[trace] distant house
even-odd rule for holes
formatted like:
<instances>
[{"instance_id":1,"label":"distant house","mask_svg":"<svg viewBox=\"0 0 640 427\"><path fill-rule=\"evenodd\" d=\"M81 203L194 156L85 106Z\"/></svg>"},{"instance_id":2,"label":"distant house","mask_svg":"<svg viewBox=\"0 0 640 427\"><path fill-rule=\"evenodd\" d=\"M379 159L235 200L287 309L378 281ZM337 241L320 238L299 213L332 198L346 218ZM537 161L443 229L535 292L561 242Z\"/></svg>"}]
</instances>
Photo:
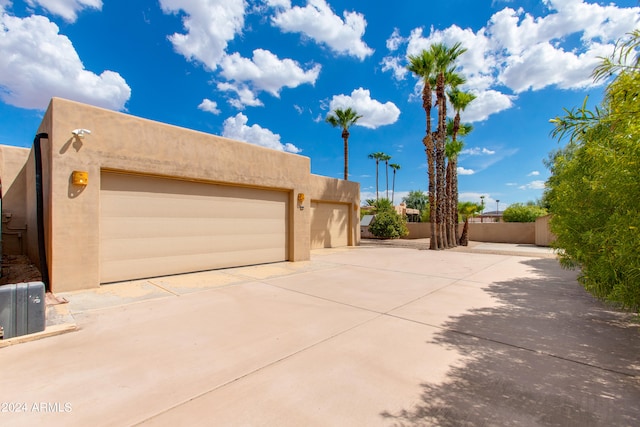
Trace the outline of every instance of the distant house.
<instances>
[{"instance_id":1,"label":"distant house","mask_svg":"<svg viewBox=\"0 0 640 427\"><path fill-rule=\"evenodd\" d=\"M408 222L419 222L420 216L420 209L407 208L405 203L403 202L399 205L394 207L396 211L399 215L402 215L407 217Z\"/></svg>"},{"instance_id":2,"label":"distant house","mask_svg":"<svg viewBox=\"0 0 640 427\"><path fill-rule=\"evenodd\" d=\"M471 222L489 223L496 222L503 222L503 211L486 211L479 215L475 216Z\"/></svg>"}]
</instances>

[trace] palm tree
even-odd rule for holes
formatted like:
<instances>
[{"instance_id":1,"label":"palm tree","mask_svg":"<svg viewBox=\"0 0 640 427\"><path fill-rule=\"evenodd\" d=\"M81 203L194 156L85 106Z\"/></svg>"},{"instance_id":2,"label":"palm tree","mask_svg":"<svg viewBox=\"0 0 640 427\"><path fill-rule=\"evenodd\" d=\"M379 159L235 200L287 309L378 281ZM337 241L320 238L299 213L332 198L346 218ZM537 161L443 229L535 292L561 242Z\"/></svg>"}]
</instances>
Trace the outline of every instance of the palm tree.
<instances>
[{"instance_id":1,"label":"palm tree","mask_svg":"<svg viewBox=\"0 0 640 427\"><path fill-rule=\"evenodd\" d=\"M428 190L429 206L434 208L435 204L436 187L435 174L435 161L434 142L432 132L431 116L432 100L432 89L431 80L434 74L435 66L433 55L431 51L423 50L419 55L408 55L409 63L406 68L423 80L422 99L422 104L426 117L426 134L422 141L426 151L428 175ZM431 232L430 249L437 249L436 242L436 226L435 209L431 208L429 215L429 219Z\"/></svg>"},{"instance_id":2,"label":"palm tree","mask_svg":"<svg viewBox=\"0 0 640 427\"><path fill-rule=\"evenodd\" d=\"M458 212L453 203L453 200L458 198L454 195L453 183L454 169L456 167L458 154L462 151L463 146L463 142L459 140L453 140L448 136L445 148L445 152L447 160L445 181L446 179L446 200L447 208L446 210L447 218L445 230L447 236L447 240L451 246L457 246L457 234Z\"/></svg>"},{"instance_id":3,"label":"palm tree","mask_svg":"<svg viewBox=\"0 0 640 427\"><path fill-rule=\"evenodd\" d=\"M455 73L453 65L457 58L466 51L459 43L454 44L451 48L442 43L437 43L430 46L429 50L424 50L418 55L410 55L407 69L422 78L424 84L422 93L423 105L426 114L427 130L423 143L427 153L427 162L429 178L429 196L431 231L430 249L442 249L448 247L445 231L445 221L449 217L446 213L445 176L446 107L446 86L457 86L465 80ZM431 118L432 96L431 91L434 84L436 88L436 107L438 111L437 127L435 132L431 132Z\"/></svg>"},{"instance_id":4,"label":"palm tree","mask_svg":"<svg viewBox=\"0 0 640 427\"><path fill-rule=\"evenodd\" d=\"M457 205L457 210L459 214L463 217L464 221L464 225L462 233L458 243L462 246L468 246L468 225L469 217L483 210L484 206L476 204L472 202L462 202Z\"/></svg>"},{"instance_id":5,"label":"palm tree","mask_svg":"<svg viewBox=\"0 0 640 427\"><path fill-rule=\"evenodd\" d=\"M342 136L344 143L344 180L348 180L348 139L350 134L348 129L358 121L363 116L358 115L356 111L349 107L345 110L339 109L334 110L333 114L330 113L325 120L328 123L333 127L338 127L342 128Z\"/></svg>"},{"instance_id":6,"label":"palm tree","mask_svg":"<svg viewBox=\"0 0 640 427\"><path fill-rule=\"evenodd\" d=\"M446 230L448 241L451 246L457 246L458 238L457 234L458 214L458 209L455 208L458 204L457 163L457 159L464 146L464 142L458 139L454 139L453 131L454 127L454 121L448 118L447 125L447 135L448 139L445 148L445 152L447 160L446 175L446 191L447 215ZM469 124L464 124L459 129L461 135L466 135L472 131L473 127Z\"/></svg>"},{"instance_id":7,"label":"palm tree","mask_svg":"<svg viewBox=\"0 0 640 427\"><path fill-rule=\"evenodd\" d=\"M368 155L369 160L370 159L375 159L376 163L376 200L380 199L379 198L378 193L379 195L379 181L378 176L379 168L378 168L380 160L384 159L385 153L379 152L375 152Z\"/></svg>"},{"instance_id":8,"label":"palm tree","mask_svg":"<svg viewBox=\"0 0 640 427\"><path fill-rule=\"evenodd\" d=\"M456 113L454 119L447 123L447 133L451 138L451 140L456 150L452 150L455 154L449 158L450 170L446 172L451 174L450 183L448 180L449 190L450 222L451 224L450 229L455 237L454 244L458 241L457 234L458 213L452 208L458 205L458 186L457 157L462 148L463 144L457 145L457 136L467 136L474 128L469 124L465 124L461 125L460 113L465 110L470 103L477 97L469 92L462 91L454 87L448 94L450 102Z\"/></svg>"},{"instance_id":9,"label":"palm tree","mask_svg":"<svg viewBox=\"0 0 640 427\"><path fill-rule=\"evenodd\" d=\"M439 249L450 247L445 230L445 225L451 216L447 214L445 171L446 117L446 86L458 85L465 80L456 74L452 65L460 55L467 50L458 43L454 44L451 48L442 43L436 43L430 47L434 60L436 75L436 103L438 110L438 118L436 134L435 153L436 179L436 227L438 231L436 244Z\"/></svg>"},{"instance_id":10,"label":"palm tree","mask_svg":"<svg viewBox=\"0 0 640 427\"><path fill-rule=\"evenodd\" d=\"M386 198L389 199L388 190L388 175L389 161L391 158L391 156L386 154L384 154L382 159L381 160L385 161L385 165L386 181Z\"/></svg>"},{"instance_id":11,"label":"palm tree","mask_svg":"<svg viewBox=\"0 0 640 427\"><path fill-rule=\"evenodd\" d=\"M454 87L448 94L449 100L456 113L453 122L453 126L451 136L455 140L460 130L460 126L461 122L460 113L465 110L470 103L476 99L476 95L470 92L463 91L458 89Z\"/></svg>"},{"instance_id":12,"label":"palm tree","mask_svg":"<svg viewBox=\"0 0 640 427\"><path fill-rule=\"evenodd\" d=\"M393 171L392 191L392 204L394 204L395 190L395 179L397 170L400 170L401 168L402 167L398 164L392 163L394 164L389 164L389 166Z\"/></svg>"}]
</instances>

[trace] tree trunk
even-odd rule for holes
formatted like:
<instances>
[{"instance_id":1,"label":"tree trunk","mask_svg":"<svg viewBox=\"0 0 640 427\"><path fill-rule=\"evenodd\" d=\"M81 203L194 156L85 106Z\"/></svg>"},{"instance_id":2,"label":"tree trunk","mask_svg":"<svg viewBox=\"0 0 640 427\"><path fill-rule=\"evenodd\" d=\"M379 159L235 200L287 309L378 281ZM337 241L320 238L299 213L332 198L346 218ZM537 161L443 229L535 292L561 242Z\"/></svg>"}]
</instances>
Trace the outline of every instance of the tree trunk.
<instances>
[{"instance_id":1,"label":"tree trunk","mask_svg":"<svg viewBox=\"0 0 640 427\"><path fill-rule=\"evenodd\" d=\"M343 129L342 135L344 142L344 180L348 180L348 143L349 133L347 129L345 129L347 128Z\"/></svg>"},{"instance_id":2,"label":"tree trunk","mask_svg":"<svg viewBox=\"0 0 640 427\"><path fill-rule=\"evenodd\" d=\"M462 233L459 241L459 245L464 246L468 246L468 226L469 222L468 215L465 219L465 221Z\"/></svg>"},{"instance_id":3,"label":"tree trunk","mask_svg":"<svg viewBox=\"0 0 640 427\"><path fill-rule=\"evenodd\" d=\"M423 139L423 143L425 146L425 150L427 154L428 176L428 180L429 218L431 235L430 242L430 249L435 250L437 249L437 235L435 215L436 208L435 201L435 181L434 158L434 147L433 140L429 134Z\"/></svg>"},{"instance_id":4,"label":"tree trunk","mask_svg":"<svg viewBox=\"0 0 640 427\"><path fill-rule=\"evenodd\" d=\"M376 202L378 202L379 198L379 161L380 160L376 159Z\"/></svg>"},{"instance_id":5,"label":"tree trunk","mask_svg":"<svg viewBox=\"0 0 640 427\"><path fill-rule=\"evenodd\" d=\"M395 168L393 172L392 185L392 197L391 202L392 200L392 205L394 205L395 189L395 179L396 171Z\"/></svg>"},{"instance_id":6,"label":"tree trunk","mask_svg":"<svg viewBox=\"0 0 640 427\"><path fill-rule=\"evenodd\" d=\"M434 145L434 141L431 128L431 105L432 101L431 86L427 78L425 78L422 96L423 102L423 106L426 116L426 135L423 141L426 153L428 170L428 187L429 209L430 209L429 218L431 235L430 242L430 249L433 250L437 249L437 235L435 219L436 202L435 195L435 170L434 166L435 160Z\"/></svg>"},{"instance_id":7,"label":"tree trunk","mask_svg":"<svg viewBox=\"0 0 640 427\"><path fill-rule=\"evenodd\" d=\"M385 161L385 165L386 181L386 196L387 200L389 199L388 188L388 161Z\"/></svg>"},{"instance_id":8,"label":"tree trunk","mask_svg":"<svg viewBox=\"0 0 640 427\"><path fill-rule=\"evenodd\" d=\"M436 206L437 210L436 215L437 228L439 232L438 240L437 244L439 249L445 249L449 245L446 239L445 224L445 205L446 201L445 186L445 150L446 128L446 96L445 91L444 72L439 72L437 79L437 87L436 91L438 110L438 123L436 143Z\"/></svg>"},{"instance_id":9,"label":"tree trunk","mask_svg":"<svg viewBox=\"0 0 640 427\"><path fill-rule=\"evenodd\" d=\"M458 239L458 224L459 220L458 213L458 206L459 200L458 187L457 164L457 156L454 156L453 160L452 173L452 181L451 185L452 189L452 197L451 201L452 205L452 213L451 211L453 225L454 235L454 241L457 245Z\"/></svg>"},{"instance_id":10,"label":"tree trunk","mask_svg":"<svg viewBox=\"0 0 640 427\"><path fill-rule=\"evenodd\" d=\"M452 182L454 175L453 171L455 158L452 158L448 161L446 173L446 199L447 203L445 215L446 219L447 239L450 247L454 247L457 246L458 237L457 236L457 201L454 205L453 183Z\"/></svg>"}]
</instances>

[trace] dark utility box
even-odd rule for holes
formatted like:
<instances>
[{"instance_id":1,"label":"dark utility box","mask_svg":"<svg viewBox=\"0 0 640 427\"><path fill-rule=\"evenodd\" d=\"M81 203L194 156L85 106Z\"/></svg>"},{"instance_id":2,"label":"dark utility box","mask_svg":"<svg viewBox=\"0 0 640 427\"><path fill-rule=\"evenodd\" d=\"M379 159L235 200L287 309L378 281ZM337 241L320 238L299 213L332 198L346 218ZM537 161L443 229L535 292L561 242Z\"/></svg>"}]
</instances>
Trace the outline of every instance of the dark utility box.
<instances>
[{"instance_id":1,"label":"dark utility box","mask_svg":"<svg viewBox=\"0 0 640 427\"><path fill-rule=\"evenodd\" d=\"M3 339L6 339L28 334L39 332L45 330L45 312L46 308L45 297L45 288L43 282L32 282L28 283L13 284L0 286L0 325L3 331Z\"/></svg>"}]
</instances>

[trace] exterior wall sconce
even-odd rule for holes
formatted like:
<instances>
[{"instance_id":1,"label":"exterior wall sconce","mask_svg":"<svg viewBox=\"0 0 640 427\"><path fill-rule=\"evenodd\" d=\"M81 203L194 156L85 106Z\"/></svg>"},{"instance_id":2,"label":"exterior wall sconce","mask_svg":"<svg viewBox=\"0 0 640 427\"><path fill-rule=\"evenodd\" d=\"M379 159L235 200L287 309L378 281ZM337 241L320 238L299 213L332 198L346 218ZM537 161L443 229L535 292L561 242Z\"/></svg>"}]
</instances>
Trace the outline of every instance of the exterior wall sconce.
<instances>
[{"instance_id":1,"label":"exterior wall sconce","mask_svg":"<svg viewBox=\"0 0 640 427\"><path fill-rule=\"evenodd\" d=\"M72 183L75 185L84 186L88 185L88 172L84 171L73 171L72 174Z\"/></svg>"},{"instance_id":2,"label":"exterior wall sconce","mask_svg":"<svg viewBox=\"0 0 640 427\"><path fill-rule=\"evenodd\" d=\"M304 210L303 201L304 203L305 198L305 194L303 193L299 193L297 197L298 205L298 206L301 211Z\"/></svg>"},{"instance_id":3,"label":"exterior wall sconce","mask_svg":"<svg viewBox=\"0 0 640 427\"><path fill-rule=\"evenodd\" d=\"M91 134L91 131L83 128L73 129L72 133L75 137L82 138L84 138L85 135L87 135Z\"/></svg>"}]
</instances>

